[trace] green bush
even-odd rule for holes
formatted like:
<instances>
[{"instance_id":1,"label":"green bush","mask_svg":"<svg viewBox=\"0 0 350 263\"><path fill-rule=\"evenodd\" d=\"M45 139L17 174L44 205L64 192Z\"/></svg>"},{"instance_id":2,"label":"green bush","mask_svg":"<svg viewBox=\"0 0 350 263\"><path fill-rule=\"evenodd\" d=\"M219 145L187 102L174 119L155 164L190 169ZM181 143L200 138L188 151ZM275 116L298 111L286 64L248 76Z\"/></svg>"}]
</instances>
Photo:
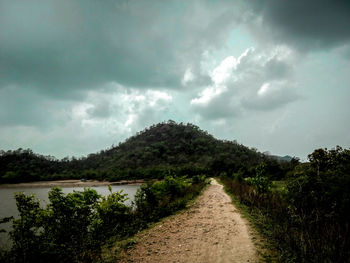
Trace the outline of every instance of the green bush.
<instances>
[{"instance_id":1,"label":"green bush","mask_svg":"<svg viewBox=\"0 0 350 263\"><path fill-rule=\"evenodd\" d=\"M112 193L107 197L101 198L94 189L85 189L81 192L75 192L65 195L60 188L53 188L49 193L49 203L46 208L41 208L38 200L31 196L27 196L22 193L15 194L15 197L19 214L19 218L13 221L13 228L9 233L13 244L7 261L12 262L89 262L96 261L100 253L101 246L106 238L117 233L121 227L127 220L130 208L124 204L125 196L121 193Z\"/></svg>"},{"instance_id":2,"label":"green bush","mask_svg":"<svg viewBox=\"0 0 350 263\"><path fill-rule=\"evenodd\" d=\"M101 235L107 237L111 236L110 232L120 237L126 236L128 233L128 227L130 223L131 217L131 207L124 204L128 199L127 194L123 194L123 190L113 193L110 186L109 187L110 194L107 196L103 196L101 200L97 209L98 214L100 222L99 233Z\"/></svg>"},{"instance_id":3,"label":"green bush","mask_svg":"<svg viewBox=\"0 0 350 263\"><path fill-rule=\"evenodd\" d=\"M49 204L44 208L40 207L40 203L33 195L29 196L19 193L15 195L19 215L18 219L13 220L13 228L9 233L13 244L10 251L0 251L0 262L18 262L22 263L41 262L95 262L99 260L101 255L101 247L112 240L119 240L129 237L149 224L186 206L186 202L198 194L205 184L205 176L200 176L189 179L169 175L162 181L155 181L142 185L135 196L134 207L126 205L127 196L122 191L113 193L109 187L110 192L108 196L102 197L93 189L85 189L81 192L75 192L65 195L60 188L53 188L49 193ZM2 223L9 221L9 217L0 221Z\"/></svg>"},{"instance_id":4,"label":"green bush","mask_svg":"<svg viewBox=\"0 0 350 263\"><path fill-rule=\"evenodd\" d=\"M349 210L350 204L350 151L338 147L332 150L322 149L315 150L309 157L310 162L296 166L293 175L288 181L284 191L269 192L269 183L266 188L266 181L259 179L267 177L262 177L261 166L257 171L256 177L243 181L237 178L221 177L222 181L230 192L237 196L239 201L248 207L251 214L260 230L270 239L275 241L280 252L282 262L350 262L350 214Z\"/></svg>"},{"instance_id":5,"label":"green bush","mask_svg":"<svg viewBox=\"0 0 350 263\"><path fill-rule=\"evenodd\" d=\"M145 218L152 221L168 215L184 207L187 200L191 199L197 193L193 187L192 181L195 180L199 182L195 185L201 185L198 187L203 187L204 183L202 176L195 179L187 179L183 177L166 176L162 181L151 182L141 186L138 190L134 201L137 208L136 212L138 213L140 218Z\"/></svg>"},{"instance_id":6,"label":"green bush","mask_svg":"<svg viewBox=\"0 0 350 263\"><path fill-rule=\"evenodd\" d=\"M255 169L256 173L254 177L249 177L244 180L250 185L253 185L257 190L260 193L266 193L270 191L272 186L272 181L267 177L266 170L266 166L264 163L260 163Z\"/></svg>"}]
</instances>

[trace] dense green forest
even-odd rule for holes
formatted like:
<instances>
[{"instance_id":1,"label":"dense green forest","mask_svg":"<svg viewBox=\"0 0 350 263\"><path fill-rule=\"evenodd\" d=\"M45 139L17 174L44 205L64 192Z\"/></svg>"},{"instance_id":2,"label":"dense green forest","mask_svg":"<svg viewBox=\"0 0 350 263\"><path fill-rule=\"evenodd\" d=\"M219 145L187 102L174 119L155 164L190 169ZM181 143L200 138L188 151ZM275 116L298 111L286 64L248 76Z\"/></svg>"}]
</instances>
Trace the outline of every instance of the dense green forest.
<instances>
[{"instance_id":1,"label":"dense green forest","mask_svg":"<svg viewBox=\"0 0 350 263\"><path fill-rule=\"evenodd\" d=\"M82 178L114 181L122 179L151 178L163 178L168 171L173 171L180 175L195 175L201 173L209 174L215 176L223 172L229 174L240 171L247 175L251 175L254 171L252 168L264 160L272 178L277 179L283 178L287 171L291 169L297 160L293 158L294 162L284 161L258 152L234 141L227 141L219 140L192 124L175 123L170 121L154 125L136 134L117 146L113 146L109 149L80 158L68 157L59 160L52 156L45 156L33 153L30 149L20 149L12 151L0 151L0 183L6 183L27 182L31 181L65 179L73 178L78 179Z\"/></svg>"}]
</instances>

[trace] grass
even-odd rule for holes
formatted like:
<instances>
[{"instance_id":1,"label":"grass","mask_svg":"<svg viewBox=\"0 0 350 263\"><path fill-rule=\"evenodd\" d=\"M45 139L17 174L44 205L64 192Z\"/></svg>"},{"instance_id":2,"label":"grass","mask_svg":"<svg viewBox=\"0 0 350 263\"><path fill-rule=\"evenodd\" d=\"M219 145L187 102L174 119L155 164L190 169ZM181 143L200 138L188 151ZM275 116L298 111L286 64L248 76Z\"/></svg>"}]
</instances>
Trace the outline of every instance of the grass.
<instances>
[{"instance_id":1,"label":"grass","mask_svg":"<svg viewBox=\"0 0 350 263\"><path fill-rule=\"evenodd\" d=\"M126 250L132 248L138 242L133 238L135 237L130 237L128 238L123 240L113 241L113 239L109 240L106 245L102 247L101 259L99 263L113 263L118 261L121 257L121 253Z\"/></svg>"},{"instance_id":2,"label":"grass","mask_svg":"<svg viewBox=\"0 0 350 263\"><path fill-rule=\"evenodd\" d=\"M239 202L239 199L232 193L228 189L219 178L216 178L217 181L224 186L224 190L230 197L233 203L239 211L242 216L249 222L252 227L251 231L253 236L252 239L258 250L258 254L259 254L263 262L269 263L276 262L283 262L279 259L281 258L281 253L277 248L276 250L277 245L272 236L273 225L272 221L257 209L253 209Z\"/></svg>"},{"instance_id":3,"label":"grass","mask_svg":"<svg viewBox=\"0 0 350 263\"><path fill-rule=\"evenodd\" d=\"M327 263L334 262L350 262L349 258L349 223L346 209L330 207L314 197L321 198L321 194L314 191L309 191L310 188L303 189L302 195L300 193L300 183L298 180L294 186L296 190L287 192L282 182L278 182L276 187L271 192L263 193L259 192L253 187L228 177L221 177L221 183L225 185L225 189L229 194L235 204L267 242L266 246L276 253L274 258L265 257L265 262L303 262L307 263L312 262L323 262ZM346 197L343 201L338 196L332 198L339 202L331 204L347 204L348 200ZM346 196L346 191L338 192ZM293 205L293 198L298 199ZM311 190L313 185L309 183ZM306 202L307 207L302 202Z\"/></svg>"}]
</instances>

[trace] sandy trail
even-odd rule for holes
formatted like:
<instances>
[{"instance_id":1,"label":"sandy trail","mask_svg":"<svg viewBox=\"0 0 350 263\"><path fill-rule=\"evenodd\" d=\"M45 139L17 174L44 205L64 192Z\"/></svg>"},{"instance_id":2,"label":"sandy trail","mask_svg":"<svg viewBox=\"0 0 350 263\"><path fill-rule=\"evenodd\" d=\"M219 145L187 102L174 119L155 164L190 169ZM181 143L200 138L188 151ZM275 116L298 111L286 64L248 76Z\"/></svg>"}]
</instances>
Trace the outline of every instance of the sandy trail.
<instances>
[{"instance_id":1,"label":"sandy trail","mask_svg":"<svg viewBox=\"0 0 350 263\"><path fill-rule=\"evenodd\" d=\"M250 262L259 262L255 246L249 233L247 223L242 218L231 202L230 198L223 190L223 186L212 179L211 184L189 209L184 211L161 222L149 230L142 232L136 236L137 243L133 248L128 250L121 260L121 262L187 262L192 263L199 262L203 263Z\"/></svg>"}]
</instances>

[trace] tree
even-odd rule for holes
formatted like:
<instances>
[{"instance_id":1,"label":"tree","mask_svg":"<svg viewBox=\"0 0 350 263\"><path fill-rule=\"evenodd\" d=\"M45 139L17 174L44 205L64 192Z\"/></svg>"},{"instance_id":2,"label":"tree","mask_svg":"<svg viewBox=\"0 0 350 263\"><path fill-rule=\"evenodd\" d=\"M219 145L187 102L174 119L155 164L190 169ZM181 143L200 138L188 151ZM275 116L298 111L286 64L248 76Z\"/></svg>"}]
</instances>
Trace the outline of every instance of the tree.
<instances>
[{"instance_id":1,"label":"tree","mask_svg":"<svg viewBox=\"0 0 350 263\"><path fill-rule=\"evenodd\" d=\"M255 169L256 175L253 177L246 178L246 181L250 184L254 186L255 186L259 193L266 193L270 190L272 186L272 182L268 179L266 172L266 164L263 162L261 162Z\"/></svg>"}]
</instances>

